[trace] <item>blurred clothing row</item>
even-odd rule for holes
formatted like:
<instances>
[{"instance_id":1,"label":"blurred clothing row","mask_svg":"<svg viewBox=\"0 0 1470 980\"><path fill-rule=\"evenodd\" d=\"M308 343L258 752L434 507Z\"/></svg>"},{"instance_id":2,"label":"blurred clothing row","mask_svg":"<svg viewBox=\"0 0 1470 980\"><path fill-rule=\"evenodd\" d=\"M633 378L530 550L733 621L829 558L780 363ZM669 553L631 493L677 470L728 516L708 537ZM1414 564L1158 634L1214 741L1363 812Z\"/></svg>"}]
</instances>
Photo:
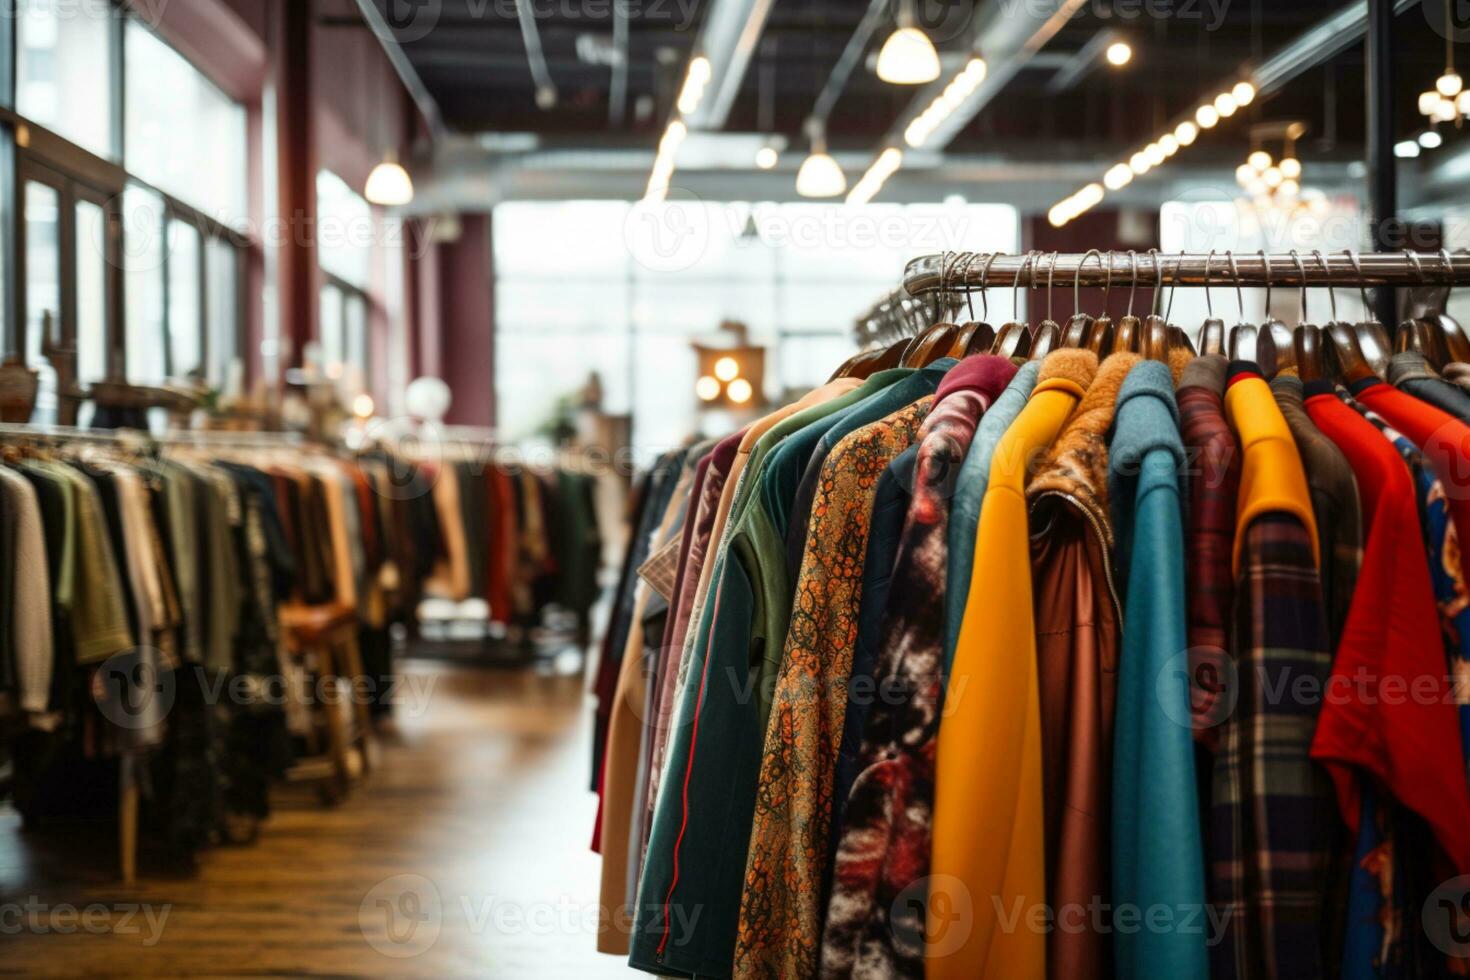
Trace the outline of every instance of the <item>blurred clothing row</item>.
<instances>
[{"instance_id":1,"label":"blurred clothing row","mask_svg":"<svg viewBox=\"0 0 1470 980\"><path fill-rule=\"evenodd\" d=\"M603 855L601 949L659 976L808 977L1363 977L1464 975L1469 965L1420 915L1439 883L1470 872L1470 558L1457 543L1470 529L1470 393L1410 351L1394 357L1388 377L1265 377L1257 364L1172 350L1169 362L1061 348L1034 362L986 354L834 381L737 432L669 453L638 484L631 539L602 652L594 782L601 799L593 846Z\"/></svg>"}]
</instances>

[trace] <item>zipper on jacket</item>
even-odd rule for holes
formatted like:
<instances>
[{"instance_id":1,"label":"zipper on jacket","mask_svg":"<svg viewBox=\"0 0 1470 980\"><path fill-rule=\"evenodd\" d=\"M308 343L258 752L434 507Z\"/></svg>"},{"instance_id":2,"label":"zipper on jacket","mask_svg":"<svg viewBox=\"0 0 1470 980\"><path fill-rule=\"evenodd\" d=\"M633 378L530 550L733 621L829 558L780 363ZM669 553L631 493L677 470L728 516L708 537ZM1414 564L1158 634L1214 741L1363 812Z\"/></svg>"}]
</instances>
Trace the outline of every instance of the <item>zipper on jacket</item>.
<instances>
[{"instance_id":1,"label":"zipper on jacket","mask_svg":"<svg viewBox=\"0 0 1470 980\"><path fill-rule=\"evenodd\" d=\"M1116 621L1121 632L1123 622L1123 614L1120 601L1115 586L1112 564L1106 536L1099 521L1090 508L1084 505L1077 497L1063 491L1049 490L1040 494L1039 498L1051 496L1060 498L1068 502L1081 513L1091 526L1099 544L1108 593L1114 609Z\"/></svg>"}]
</instances>

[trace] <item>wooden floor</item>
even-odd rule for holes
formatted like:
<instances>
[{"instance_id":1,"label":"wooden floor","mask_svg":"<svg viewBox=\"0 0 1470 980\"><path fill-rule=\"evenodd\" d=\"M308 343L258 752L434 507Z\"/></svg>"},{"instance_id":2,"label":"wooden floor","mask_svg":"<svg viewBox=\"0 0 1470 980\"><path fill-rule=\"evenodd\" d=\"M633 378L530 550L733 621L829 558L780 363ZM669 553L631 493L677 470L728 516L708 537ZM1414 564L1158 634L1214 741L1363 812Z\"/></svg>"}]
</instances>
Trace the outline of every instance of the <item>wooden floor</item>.
<instances>
[{"instance_id":1,"label":"wooden floor","mask_svg":"<svg viewBox=\"0 0 1470 980\"><path fill-rule=\"evenodd\" d=\"M593 952L598 859L587 850L596 799L587 791L590 724L580 673L491 671L410 661L404 671L427 695L423 711L399 710L399 737L382 747L378 770L347 802L329 810L298 788L285 795L254 845L210 850L193 875L169 877L142 862L137 886L120 886L109 863L111 827L66 834L22 834L15 813L0 807L0 974L32 976L256 976L269 975L589 978L635 976L620 960Z\"/></svg>"}]
</instances>

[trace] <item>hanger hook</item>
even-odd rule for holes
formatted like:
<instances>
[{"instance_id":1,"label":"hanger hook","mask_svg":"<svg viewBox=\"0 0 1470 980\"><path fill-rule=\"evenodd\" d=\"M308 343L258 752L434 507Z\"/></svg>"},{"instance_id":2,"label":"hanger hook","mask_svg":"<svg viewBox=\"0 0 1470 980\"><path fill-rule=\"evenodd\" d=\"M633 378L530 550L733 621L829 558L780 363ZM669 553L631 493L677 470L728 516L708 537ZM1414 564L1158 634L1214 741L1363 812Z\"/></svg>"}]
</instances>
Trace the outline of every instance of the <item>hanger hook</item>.
<instances>
[{"instance_id":1,"label":"hanger hook","mask_svg":"<svg viewBox=\"0 0 1470 980\"><path fill-rule=\"evenodd\" d=\"M1059 254L1057 251L1053 251L1051 255L1047 283L1047 321L1053 321L1053 280L1057 261Z\"/></svg>"},{"instance_id":2,"label":"hanger hook","mask_svg":"<svg viewBox=\"0 0 1470 980\"><path fill-rule=\"evenodd\" d=\"M1035 250L1028 250L1017 269L1013 284L1013 318L1019 323L1019 303L1018 296L1019 284L1021 277L1033 260L1036 254Z\"/></svg>"},{"instance_id":3,"label":"hanger hook","mask_svg":"<svg viewBox=\"0 0 1470 980\"><path fill-rule=\"evenodd\" d=\"M1204 291L1207 304L1207 318L1212 319L1214 318L1210 286L1211 274L1211 268L1213 257L1217 252L1213 248L1206 257L1204 268Z\"/></svg>"},{"instance_id":4,"label":"hanger hook","mask_svg":"<svg viewBox=\"0 0 1470 980\"><path fill-rule=\"evenodd\" d=\"M1358 255L1355 250L1345 249L1344 252L1348 257L1357 275L1361 301L1363 305L1365 317L1372 318L1372 307L1366 291L1365 279Z\"/></svg>"},{"instance_id":5,"label":"hanger hook","mask_svg":"<svg viewBox=\"0 0 1470 980\"><path fill-rule=\"evenodd\" d=\"M1301 280L1299 295L1299 325L1305 324L1307 320L1307 273L1298 249L1292 248L1290 254L1298 270Z\"/></svg>"},{"instance_id":6,"label":"hanger hook","mask_svg":"<svg viewBox=\"0 0 1470 980\"><path fill-rule=\"evenodd\" d=\"M1074 317L1080 313L1080 284L1083 269L1088 258L1094 256L1098 258L1100 268L1102 272L1102 258L1101 251L1097 249L1089 249L1082 257L1078 264L1077 274L1074 280Z\"/></svg>"},{"instance_id":7,"label":"hanger hook","mask_svg":"<svg viewBox=\"0 0 1470 980\"><path fill-rule=\"evenodd\" d=\"M989 318L988 309L988 275L990 267L996 257L997 253L991 252L987 256L985 261L982 266L980 287L982 295L983 313L983 319L988 322Z\"/></svg>"},{"instance_id":8,"label":"hanger hook","mask_svg":"<svg viewBox=\"0 0 1470 980\"><path fill-rule=\"evenodd\" d=\"M1181 249L1175 268L1173 279L1170 286L1169 294L1164 318L1167 323L1170 319L1172 311L1172 304L1177 286L1182 276L1182 267L1186 253L1184 249Z\"/></svg>"},{"instance_id":9,"label":"hanger hook","mask_svg":"<svg viewBox=\"0 0 1470 980\"><path fill-rule=\"evenodd\" d=\"M1137 255L1135 250L1130 249L1128 253L1130 264L1130 274L1131 281L1128 305L1126 316L1133 317L1134 301L1136 293L1138 280L1137 273Z\"/></svg>"},{"instance_id":10,"label":"hanger hook","mask_svg":"<svg viewBox=\"0 0 1470 980\"><path fill-rule=\"evenodd\" d=\"M1441 313L1446 311L1449 298L1454 288L1453 264L1449 251L1443 247L1438 251L1444 268L1446 286L1439 304L1439 309Z\"/></svg>"},{"instance_id":11,"label":"hanger hook","mask_svg":"<svg viewBox=\"0 0 1470 980\"><path fill-rule=\"evenodd\" d=\"M1417 279L1423 281L1423 272L1421 263L1418 254L1408 248L1403 250L1405 256L1414 267Z\"/></svg>"},{"instance_id":12,"label":"hanger hook","mask_svg":"<svg viewBox=\"0 0 1470 980\"><path fill-rule=\"evenodd\" d=\"M1335 287L1331 284L1331 267L1321 249L1314 249L1313 254L1322 266L1327 283L1327 290L1329 297L1331 317L1331 322L1337 322L1338 316L1335 301Z\"/></svg>"},{"instance_id":13,"label":"hanger hook","mask_svg":"<svg viewBox=\"0 0 1470 980\"><path fill-rule=\"evenodd\" d=\"M1265 250L1257 250L1262 261L1265 284L1265 294L1264 319L1269 320L1271 316L1271 294L1272 290L1271 267L1271 261Z\"/></svg>"},{"instance_id":14,"label":"hanger hook","mask_svg":"<svg viewBox=\"0 0 1470 980\"><path fill-rule=\"evenodd\" d=\"M1227 260L1231 270L1233 280L1237 294L1238 314L1239 322L1244 323L1245 319L1243 304L1243 294L1236 256L1232 250L1226 250Z\"/></svg>"},{"instance_id":15,"label":"hanger hook","mask_svg":"<svg viewBox=\"0 0 1470 980\"><path fill-rule=\"evenodd\" d=\"M974 321L973 300L973 291L966 281L963 291L970 321ZM965 252L965 261L963 277L968 278L968 274L978 254L973 252Z\"/></svg>"},{"instance_id":16,"label":"hanger hook","mask_svg":"<svg viewBox=\"0 0 1470 980\"><path fill-rule=\"evenodd\" d=\"M1152 315L1156 315L1161 307L1161 292L1163 277L1160 251L1156 248L1149 248L1149 253L1153 261L1155 279L1153 295L1150 309Z\"/></svg>"}]
</instances>

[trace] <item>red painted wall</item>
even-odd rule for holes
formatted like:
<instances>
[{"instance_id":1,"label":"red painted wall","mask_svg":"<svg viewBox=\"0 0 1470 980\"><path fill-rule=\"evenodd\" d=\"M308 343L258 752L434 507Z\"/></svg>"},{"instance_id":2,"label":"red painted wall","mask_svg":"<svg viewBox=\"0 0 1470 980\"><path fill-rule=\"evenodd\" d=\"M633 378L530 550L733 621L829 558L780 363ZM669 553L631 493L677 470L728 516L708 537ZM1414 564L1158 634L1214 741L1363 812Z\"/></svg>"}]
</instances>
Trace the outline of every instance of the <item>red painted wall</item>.
<instances>
[{"instance_id":1,"label":"red painted wall","mask_svg":"<svg viewBox=\"0 0 1470 980\"><path fill-rule=\"evenodd\" d=\"M439 283L441 303L437 334L443 344L440 376L447 382L454 396L446 421L456 424L489 426L494 424L494 350L492 252L489 214L463 215L459 240L438 245ZM433 322L424 324L428 333L435 333Z\"/></svg>"}]
</instances>

